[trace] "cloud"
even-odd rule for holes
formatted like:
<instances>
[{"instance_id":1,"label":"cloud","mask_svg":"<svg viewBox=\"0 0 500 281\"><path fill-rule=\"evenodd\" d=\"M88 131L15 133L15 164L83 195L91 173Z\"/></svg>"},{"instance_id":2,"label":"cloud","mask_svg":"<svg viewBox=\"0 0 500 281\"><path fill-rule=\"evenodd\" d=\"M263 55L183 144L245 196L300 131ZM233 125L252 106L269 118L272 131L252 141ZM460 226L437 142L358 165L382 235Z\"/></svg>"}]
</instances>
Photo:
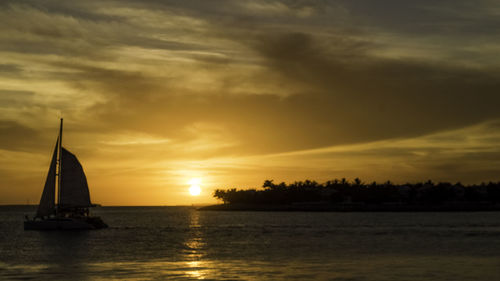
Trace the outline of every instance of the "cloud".
<instances>
[{"instance_id":1,"label":"cloud","mask_svg":"<svg viewBox=\"0 0 500 281\"><path fill-rule=\"evenodd\" d=\"M15 121L9 120L0 120L0 149L6 150L21 151L36 151L42 147L46 147L42 144L48 140L37 130L23 125Z\"/></svg>"},{"instance_id":2,"label":"cloud","mask_svg":"<svg viewBox=\"0 0 500 281\"><path fill-rule=\"evenodd\" d=\"M496 128L500 121L496 120L460 129L441 132L413 138L383 140L367 143L334 146L316 149L269 155L245 161L246 164L252 163L259 165L261 170L284 169L294 172L298 180L308 177L318 178L324 180L343 177L351 178L360 177L364 180L371 181L385 181L389 179L403 183L409 181L423 181L430 179L437 181L444 181L474 183L497 180L500 163L498 156L500 152L500 133Z\"/></svg>"},{"instance_id":3,"label":"cloud","mask_svg":"<svg viewBox=\"0 0 500 281\"><path fill-rule=\"evenodd\" d=\"M225 134L238 140L239 146L226 152L265 153L298 150L330 145L363 142L392 138L414 137L438 131L467 126L500 117L495 107L499 100L497 93L499 86L498 72L488 69L470 69L455 65L433 62L377 58L369 55L370 44L345 39L333 42L322 42L313 36L301 33L290 33L256 36L252 45L262 58L263 72L276 75L275 83L294 86L286 97L271 92L240 95L223 88L189 90L170 79L162 81L125 72L108 72L87 68L109 93L114 93L113 98L95 108L106 119L139 130L181 139L188 139L194 137L183 130L196 122L216 124L225 130ZM250 79L247 83L259 84L259 79Z\"/></svg>"},{"instance_id":4,"label":"cloud","mask_svg":"<svg viewBox=\"0 0 500 281\"><path fill-rule=\"evenodd\" d=\"M33 92L28 91L24 91L10 90L0 89L0 107L8 108L12 107L19 106L28 102L33 98L34 94Z\"/></svg>"},{"instance_id":5,"label":"cloud","mask_svg":"<svg viewBox=\"0 0 500 281\"><path fill-rule=\"evenodd\" d=\"M55 60L46 65L58 71L44 73L48 78L61 81L76 92L91 92L100 97L86 107L95 120L103 120L117 129L130 129L181 139L194 137L184 129L198 122L215 124L232 133L219 133L238 140L240 151L267 153L389 138L414 136L445 129L465 126L497 117L493 104L498 102L495 92L498 88L498 72L494 69L472 69L442 61L386 58L373 55L382 45L367 34L365 26L354 29L353 25L363 21L355 14L370 15L364 12L365 6L343 1L326 4L321 2L281 1L273 4L263 1L232 4L223 7L195 2L178 3L158 1L128 2L128 7L118 8L111 2L104 2L101 9L96 9L95 3L72 5L39 4L28 1L23 4L10 4L3 19L33 42L27 45L41 53L51 49L64 57L75 55L86 58L75 60ZM432 16L436 13L447 13L430 4L412 2L417 18L425 22L426 17L417 12ZM368 4L375 12L376 28L386 30L383 20L401 21L396 12L387 17L376 16L381 7ZM391 1L391 8L406 15L412 11L399 4ZM274 24L268 12L285 12L278 25ZM298 14L286 11L314 11L314 16L297 19ZM156 62L137 58L140 53L161 59ZM325 14L342 14L340 18L329 22ZM16 20L28 16L43 24ZM222 44L233 44L234 54L223 48ZM187 59L182 61L163 60L170 56ZM297 33L286 30L299 25ZM183 29L176 26L175 22L184 23ZM123 52L128 48L139 48L132 52ZM251 62L242 60L244 56L253 58ZM211 39L209 44L198 35ZM69 37L79 39L70 44ZM323 33L326 27L330 28L331 33ZM249 63L253 74L248 75ZM160 51L155 57L153 50Z\"/></svg>"},{"instance_id":6,"label":"cloud","mask_svg":"<svg viewBox=\"0 0 500 281\"><path fill-rule=\"evenodd\" d=\"M300 170L323 175L329 171L354 174L363 170L391 172L386 167L397 164L408 169L401 171L392 170L397 177L425 174L470 174L469 179L489 178L495 166L490 158L496 155L496 149L471 152L471 146L463 146L470 131L461 129L498 120L500 74L497 56L500 41L491 36L500 26L496 2L484 0L471 4L465 1L316 1L157 1L91 1L77 2L24 0L0 2L0 53L4 59L0 67L0 148L10 152L19 150L40 153L52 145L59 117L64 116L68 131L67 142L87 161L112 174L118 161L127 172L147 162L177 174L169 165L190 168L188 161L202 161L204 170L219 159L224 163L213 167L212 174L231 174L231 162L248 180L251 174L265 175L258 163L270 155L318 150L324 154L309 161L302 153L292 159L289 166L271 161L280 167L273 170L281 175L296 174ZM385 141L391 145L360 151L350 149L332 156L324 148L371 144ZM436 139L433 148L419 139L458 129L453 139ZM393 147L406 139L422 145L421 149ZM344 168L335 164L335 157L341 157L347 163ZM499 132L498 125L488 125L484 132ZM453 153L445 148L454 143L462 144ZM470 152L461 155L458 151L463 148ZM489 148L484 140L478 147ZM476 164L455 165L459 161Z\"/></svg>"},{"instance_id":7,"label":"cloud","mask_svg":"<svg viewBox=\"0 0 500 281\"><path fill-rule=\"evenodd\" d=\"M470 69L450 63L387 59L378 58L367 55L370 46L360 46L355 42L332 42L334 48L327 49L325 42L316 43L313 37L303 34L292 34L273 35L258 41L256 49L266 58L269 68L282 74L286 80L303 83L303 90L317 96L325 107L333 108L331 122L336 123L335 118L341 119L353 128L353 132L345 131L345 134L362 135L365 131L368 138L405 136L413 134L420 134L441 129L464 126L500 116L494 105L500 101L497 94L500 84L500 75L496 69ZM316 110L311 109L311 116L317 115Z\"/></svg>"},{"instance_id":8,"label":"cloud","mask_svg":"<svg viewBox=\"0 0 500 281\"><path fill-rule=\"evenodd\" d=\"M18 65L14 64L0 64L0 72L3 76L6 75L10 76L19 74L22 72L22 68Z\"/></svg>"}]
</instances>

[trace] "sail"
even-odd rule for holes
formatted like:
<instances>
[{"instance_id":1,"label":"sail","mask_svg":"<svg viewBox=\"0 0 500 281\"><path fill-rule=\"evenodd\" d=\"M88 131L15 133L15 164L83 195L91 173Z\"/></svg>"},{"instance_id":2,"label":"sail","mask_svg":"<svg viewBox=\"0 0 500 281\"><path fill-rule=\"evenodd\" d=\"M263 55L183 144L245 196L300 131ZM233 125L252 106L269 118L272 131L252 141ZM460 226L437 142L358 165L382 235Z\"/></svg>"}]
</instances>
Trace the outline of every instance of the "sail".
<instances>
[{"instance_id":1,"label":"sail","mask_svg":"<svg viewBox=\"0 0 500 281\"><path fill-rule=\"evenodd\" d=\"M63 147L62 150L62 171L59 205L64 208L71 207L89 207L91 204L88 186L85 174L81 165L75 155L74 155Z\"/></svg>"},{"instance_id":2,"label":"sail","mask_svg":"<svg viewBox=\"0 0 500 281\"><path fill-rule=\"evenodd\" d=\"M58 140L55 146L54 151L49 170L46 180L43 192L40 201L37 212L36 217L41 217L48 216L54 213L55 199L55 187L57 156Z\"/></svg>"}]
</instances>

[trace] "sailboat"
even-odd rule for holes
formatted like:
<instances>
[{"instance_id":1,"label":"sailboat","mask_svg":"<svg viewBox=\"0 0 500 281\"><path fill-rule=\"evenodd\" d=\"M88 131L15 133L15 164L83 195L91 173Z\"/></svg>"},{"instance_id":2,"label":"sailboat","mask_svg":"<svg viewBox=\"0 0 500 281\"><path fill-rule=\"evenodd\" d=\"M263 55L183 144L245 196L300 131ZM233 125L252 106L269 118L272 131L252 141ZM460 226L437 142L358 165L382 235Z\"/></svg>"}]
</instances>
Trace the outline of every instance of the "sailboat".
<instances>
[{"instance_id":1,"label":"sailboat","mask_svg":"<svg viewBox=\"0 0 500 281\"><path fill-rule=\"evenodd\" d=\"M90 215L89 208L93 206L90 199L90 195L86 177L82 167L76 156L67 150L62 145L62 138L63 120L61 117L60 124L59 135L54 150L45 184L36 214L33 218L26 217L24 224L24 230L55 230L78 229L95 229L106 228L107 226L100 217Z\"/></svg>"}]
</instances>

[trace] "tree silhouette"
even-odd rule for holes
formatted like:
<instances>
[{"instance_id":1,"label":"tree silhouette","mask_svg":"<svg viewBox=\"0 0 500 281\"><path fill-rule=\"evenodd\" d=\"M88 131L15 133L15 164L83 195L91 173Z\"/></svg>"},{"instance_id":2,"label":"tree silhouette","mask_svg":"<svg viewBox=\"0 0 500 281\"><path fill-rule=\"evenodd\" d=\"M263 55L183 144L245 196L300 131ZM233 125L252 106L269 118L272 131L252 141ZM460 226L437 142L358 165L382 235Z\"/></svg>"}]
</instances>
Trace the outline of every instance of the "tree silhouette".
<instances>
[{"instance_id":1,"label":"tree silhouette","mask_svg":"<svg viewBox=\"0 0 500 281\"><path fill-rule=\"evenodd\" d=\"M215 189L213 196L227 204L286 204L306 202L328 202L332 204L347 203L377 204L396 203L433 205L451 202L495 204L500 202L500 182L492 182L466 186L459 183L454 184L443 182L436 184L429 180L424 183L420 182L413 184L409 183L398 185L388 181L382 184L375 182L368 184L363 183L359 178L355 178L350 184L346 178L327 181L321 184L313 180L298 181L288 184L282 182L276 185L273 180L265 180L262 186L263 190L249 189Z\"/></svg>"}]
</instances>

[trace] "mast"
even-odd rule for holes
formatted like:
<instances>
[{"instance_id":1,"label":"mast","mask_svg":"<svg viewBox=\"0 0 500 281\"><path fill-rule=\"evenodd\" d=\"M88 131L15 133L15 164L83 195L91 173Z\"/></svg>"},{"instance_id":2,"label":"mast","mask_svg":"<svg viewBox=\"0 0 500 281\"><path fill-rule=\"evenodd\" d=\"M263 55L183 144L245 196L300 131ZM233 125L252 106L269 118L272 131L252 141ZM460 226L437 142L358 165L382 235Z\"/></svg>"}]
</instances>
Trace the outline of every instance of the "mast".
<instances>
[{"instance_id":1,"label":"mast","mask_svg":"<svg viewBox=\"0 0 500 281\"><path fill-rule=\"evenodd\" d=\"M59 154L58 165L59 165L58 170L59 170L58 177L58 183L57 204L59 209L60 201L61 190L62 176L62 138L63 122L63 118L61 118L60 121L59 143L59 149L58 156Z\"/></svg>"}]
</instances>

